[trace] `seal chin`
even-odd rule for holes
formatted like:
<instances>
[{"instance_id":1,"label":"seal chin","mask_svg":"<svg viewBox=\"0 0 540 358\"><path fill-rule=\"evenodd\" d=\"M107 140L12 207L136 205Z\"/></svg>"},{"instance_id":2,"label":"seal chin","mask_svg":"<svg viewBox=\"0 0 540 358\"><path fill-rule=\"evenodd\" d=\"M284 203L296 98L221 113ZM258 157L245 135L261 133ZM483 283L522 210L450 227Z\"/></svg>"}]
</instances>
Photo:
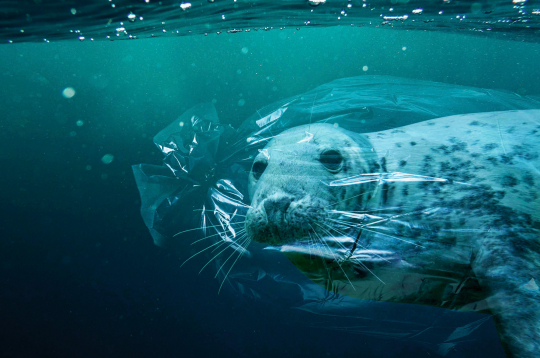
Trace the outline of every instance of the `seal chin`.
<instances>
[{"instance_id":1,"label":"seal chin","mask_svg":"<svg viewBox=\"0 0 540 358\"><path fill-rule=\"evenodd\" d=\"M317 223L324 222L327 215L325 209L324 201L319 199L312 199L310 195L306 195L301 200L296 200L293 196L281 193L276 193L255 204L247 213L245 226L248 237L252 240L261 243L265 243L274 246L278 246L302 241L306 241L310 239L310 233L317 230Z\"/></svg>"}]
</instances>

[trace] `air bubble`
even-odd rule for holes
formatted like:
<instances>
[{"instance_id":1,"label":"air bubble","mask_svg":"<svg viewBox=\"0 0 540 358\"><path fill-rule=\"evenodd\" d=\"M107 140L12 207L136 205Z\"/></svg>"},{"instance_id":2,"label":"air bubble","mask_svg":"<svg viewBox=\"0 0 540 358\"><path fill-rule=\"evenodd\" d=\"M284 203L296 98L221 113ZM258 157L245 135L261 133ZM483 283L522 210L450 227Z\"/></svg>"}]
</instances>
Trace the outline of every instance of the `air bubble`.
<instances>
[{"instance_id":1,"label":"air bubble","mask_svg":"<svg viewBox=\"0 0 540 358\"><path fill-rule=\"evenodd\" d=\"M109 164L114 160L114 156L111 154L105 154L101 159L101 161L105 164Z\"/></svg>"},{"instance_id":2,"label":"air bubble","mask_svg":"<svg viewBox=\"0 0 540 358\"><path fill-rule=\"evenodd\" d=\"M71 98L76 94L75 90L71 87L67 87L62 91L62 95L66 98Z\"/></svg>"},{"instance_id":3,"label":"air bubble","mask_svg":"<svg viewBox=\"0 0 540 358\"><path fill-rule=\"evenodd\" d=\"M364 71L368 71L368 66L363 66L362 69Z\"/></svg>"},{"instance_id":4,"label":"air bubble","mask_svg":"<svg viewBox=\"0 0 540 358\"><path fill-rule=\"evenodd\" d=\"M136 15L130 12L127 16L128 20L131 22L135 22L136 20Z\"/></svg>"},{"instance_id":5,"label":"air bubble","mask_svg":"<svg viewBox=\"0 0 540 358\"><path fill-rule=\"evenodd\" d=\"M312 6L317 6L325 3L327 1L325 0L308 0L309 4Z\"/></svg>"}]
</instances>

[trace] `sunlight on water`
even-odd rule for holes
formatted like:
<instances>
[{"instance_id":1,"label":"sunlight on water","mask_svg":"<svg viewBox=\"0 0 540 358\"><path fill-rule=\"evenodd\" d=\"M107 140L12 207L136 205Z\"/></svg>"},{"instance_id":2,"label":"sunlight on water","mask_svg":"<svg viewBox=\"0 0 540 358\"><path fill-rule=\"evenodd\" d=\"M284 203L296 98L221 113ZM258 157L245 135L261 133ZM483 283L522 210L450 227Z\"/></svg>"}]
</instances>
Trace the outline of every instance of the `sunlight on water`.
<instances>
[{"instance_id":1,"label":"sunlight on water","mask_svg":"<svg viewBox=\"0 0 540 358\"><path fill-rule=\"evenodd\" d=\"M442 2L399 0L390 0L390 8L386 1L350 0L346 2L329 2L325 0L291 1L252 1L216 2L212 1L196 3L169 1L147 1L134 4L130 1L117 1L113 3L80 4L77 8L64 9L63 1L58 0L51 2L37 2L27 5L13 0L4 4L0 20L4 25L0 33L0 43L31 42L58 40L119 40L167 36L203 35L257 31L281 30L287 27L314 26L385 27L399 29L456 32L480 35L488 33L491 37L537 42L537 34L540 28L540 5L538 0L491 1L487 3L475 2L471 4L447 0Z\"/></svg>"}]
</instances>

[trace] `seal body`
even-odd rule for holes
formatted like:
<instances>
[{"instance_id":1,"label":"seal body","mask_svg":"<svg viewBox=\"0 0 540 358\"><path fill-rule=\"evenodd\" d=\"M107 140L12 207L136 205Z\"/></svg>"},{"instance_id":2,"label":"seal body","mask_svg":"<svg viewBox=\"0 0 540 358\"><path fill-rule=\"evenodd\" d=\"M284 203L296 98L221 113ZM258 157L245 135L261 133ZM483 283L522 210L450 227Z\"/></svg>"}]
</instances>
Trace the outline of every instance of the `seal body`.
<instances>
[{"instance_id":1,"label":"seal body","mask_svg":"<svg viewBox=\"0 0 540 358\"><path fill-rule=\"evenodd\" d=\"M540 110L487 113L446 117L385 131L360 135L326 124L314 124L294 128L277 135L256 157L250 174L249 191L252 202L246 218L246 232L251 239L280 248L298 268L312 280L332 291L364 299L431 305L453 309L493 313L504 346L510 357L536 357L540 349L540 292L536 283L540 276Z\"/></svg>"}]
</instances>

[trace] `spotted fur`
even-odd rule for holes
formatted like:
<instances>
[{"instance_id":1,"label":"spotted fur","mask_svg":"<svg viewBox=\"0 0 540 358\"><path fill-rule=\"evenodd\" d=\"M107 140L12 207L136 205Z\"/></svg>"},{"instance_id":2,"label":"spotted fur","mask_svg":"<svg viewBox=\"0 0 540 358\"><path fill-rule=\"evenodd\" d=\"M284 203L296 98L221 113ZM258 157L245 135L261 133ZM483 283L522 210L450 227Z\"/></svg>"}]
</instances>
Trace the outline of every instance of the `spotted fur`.
<instances>
[{"instance_id":1,"label":"spotted fur","mask_svg":"<svg viewBox=\"0 0 540 358\"><path fill-rule=\"evenodd\" d=\"M380 200L372 203L373 210L382 205L402 207L404 212L437 208L446 212L418 222L430 224L429 230L417 230L406 236L419 240L437 240L472 248L471 269L484 291L485 299L464 305L462 309L491 312L498 326L498 330L509 356L521 358L537 357L540 353L540 292L537 285L540 279L540 132L540 110L487 113L447 117L403 127L399 133L383 132L366 135L377 152L385 158L388 172L402 172L447 179L445 182L392 183L388 186L395 188L390 196L381 194ZM423 205L412 210L406 205L412 200ZM467 234L452 231L453 229L472 230ZM399 143L415 143L409 147L396 145Z\"/></svg>"}]
</instances>

